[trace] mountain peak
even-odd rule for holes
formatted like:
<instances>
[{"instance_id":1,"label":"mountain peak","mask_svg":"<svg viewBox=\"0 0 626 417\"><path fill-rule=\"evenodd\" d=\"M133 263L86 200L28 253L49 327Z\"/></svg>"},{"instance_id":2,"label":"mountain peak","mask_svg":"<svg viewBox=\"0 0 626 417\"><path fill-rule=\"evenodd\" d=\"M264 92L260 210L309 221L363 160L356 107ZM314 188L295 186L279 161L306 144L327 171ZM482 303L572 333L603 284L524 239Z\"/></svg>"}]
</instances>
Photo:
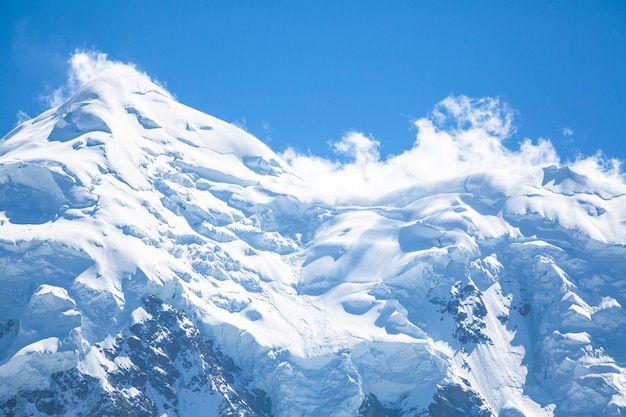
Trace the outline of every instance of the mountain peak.
<instances>
[{"instance_id":1,"label":"mountain peak","mask_svg":"<svg viewBox=\"0 0 626 417\"><path fill-rule=\"evenodd\" d=\"M435 415L502 416L622 415L626 411L625 362L626 324L623 258L626 254L626 186L582 165L558 166L549 143L525 143L515 152L504 147L502 139L512 131L494 101L447 100L448 117L472 120L439 124L422 119L415 146L404 154L381 161L377 141L352 131L335 148L353 160L345 163L287 152L284 159L245 131L182 104L133 66L108 61L103 54L77 54L72 59L69 89L73 92L64 103L21 125L0 141L0 410L7 415L134 415L184 417L202 414L259 417Z\"/></svg>"},{"instance_id":2,"label":"mountain peak","mask_svg":"<svg viewBox=\"0 0 626 417\"><path fill-rule=\"evenodd\" d=\"M79 179L83 183L89 183L103 172L116 172L118 179L148 187L148 181L139 178L151 175L146 169L159 159L169 159L179 165L188 167L201 165L205 173L212 170L240 182L258 182L258 175L277 174L285 169L279 157L260 141L239 128L180 104L171 94L133 66L107 60L106 55L98 53L76 53L70 61L70 75L66 89L71 92L61 105L20 126L4 138L0 145L0 154L10 154L21 161L54 161L70 171L96 168L100 171ZM236 166L242 166L245 178L235 179ZM40 132L33 137L32 130ZM84 160L92 161L85 166Z\"/></svg>"}]
</instances>

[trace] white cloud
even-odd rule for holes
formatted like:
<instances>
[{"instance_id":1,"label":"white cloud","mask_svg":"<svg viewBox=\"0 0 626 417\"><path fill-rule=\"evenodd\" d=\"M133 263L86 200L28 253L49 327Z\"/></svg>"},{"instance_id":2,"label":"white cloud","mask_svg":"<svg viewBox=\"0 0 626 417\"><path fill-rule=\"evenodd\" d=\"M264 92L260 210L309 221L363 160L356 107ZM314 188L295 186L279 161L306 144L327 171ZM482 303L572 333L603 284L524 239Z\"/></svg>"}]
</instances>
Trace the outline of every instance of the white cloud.
<instances>
[{"instance_id":1,"label":"white cloud","mask_svg":"<svg viewBox=\"0 0 626 417\"><path fill-rule=\"evenodd\" d=\"M247 126L247 122L245 118L243 117L242 117L237 120L231 122L233 125L247 132L248 131Z\"/></svg>"},{"instance_id":2,"label":"white cloud","mask_svg":"<svg viewBox=\"0 0 626 417\"><path fill-rule=\"evenodd\" d=\"M499 98L494 98L488 97L477 99L461 95L462 96L450 96L441 101L435 108L431 119L440 129L451 128L458 131L477 129L483 130L488 133L503 139L507 138L515 132L515 128L513 124L514 117L514 113L507 103L502 102Z\"/></svg>"},{"instance_id":3,"label":"white cloud","mask_svg":"<svg viewBox=\"0 0 626 417\"><path fill-rule=\"evenodd\" d=\"M352 159L356 165L362 165L378 161L380 157L379 149L380 143L372 138L369 138L358 132L351 131L339 141L332 144L334 149L337 154L347 156Z\"/></svg>"},{"instance_id":4,"label":"white cloud","mask_svg":"<svg viewBox=\"0 0 626 417\"><path fill-rule=\"evenodd\" d=\"M47 107L57 107L61 105L71 94L71 92L68 92L68 87L63 86L54 90L49 93L42 94L39 98L39 100L44 103Z\"/></svg>"},{"instance_id":5,"label":"white cloud","mask_svg":"<svg viewBox=\"0 0 626 417\"><path fill-rule=\"evenodd\" d=\"M566 127L561 129L562 133L565 136L572 136L574 133L575 132L571 129Z\"/></svg>"},{"instance_id":6,"label":"white cloud","mask_svg":"<svg viewBox=\"0 0 626 417\"><path fill-rule=\"evenodd\" d=\"M272 138L271 131L272 133L272 128L269 122L265 120L261 122L261 131L263 136L262 140L263 139L265 143L268 143L272 142Z\"/></svg>"},{"instance_id":7,"label":"white cloud","mask_svg":"<svg viewBox=\"0 0 626 417\"><path fill-rule=\"evenodd\" d=\"M32 118L32 117L25 112L21 110L17 112L17 125L19 125Z\"/></svg>"},{"instance_id":8,"label":"white cloud","mask_svg":"<svg viewBox=\"0 0 626 417\"><path fill-rule=\"evenodd\" d=\"M351 158L348 162L343 163L309 155L302 155L292 149L287 149L282 155L299 175L311 182L311 198L317 198L333 202L349 202L353 200L374 200L393 190L404 188L417 184L445 179L487 169L498 169L559 164L559 158L550 141L541 139L534 143L528 139L519 144L519 150L511 150L503 144L515 131L513 110L505 103L493 98L474 99L464 96L450 96L440 102L429 116L417 119L414 123L418 131L414 146L400 155L389 156L385 161L380 159L379 142L358 132L350 132L333 146L336 151Z\"/></svg>"},{"instance_id":9,"label":"white cloud","mask_svg":"<svg viewBox=\"0 0 626 417\"><path fill-rule=\"evenodd\" d=\"M574 162L570 164L571 168L575 171L597 181L603 181L617 183L624 183L625 177L622 168L622 161L615 158L605 158L599 150L597 153L590 157L580 157Z\"/></svg>"}]
</instances>

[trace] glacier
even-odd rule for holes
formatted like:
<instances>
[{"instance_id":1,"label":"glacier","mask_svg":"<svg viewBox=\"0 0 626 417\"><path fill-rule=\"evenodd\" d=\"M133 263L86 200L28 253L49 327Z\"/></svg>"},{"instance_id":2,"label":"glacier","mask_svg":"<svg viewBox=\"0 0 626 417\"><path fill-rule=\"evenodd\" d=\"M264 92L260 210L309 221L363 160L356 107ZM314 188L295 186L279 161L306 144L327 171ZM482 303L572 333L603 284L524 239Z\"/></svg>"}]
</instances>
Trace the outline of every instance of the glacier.
<instances>
[{"instance_id":1,"label":"glacier","mask_svg":"<svg viewBox=\"0 0 626 417\"><path fill-rule=\"evenodd\" d=\"M517 151L504 146L514 128L508 110L492 99L446 98L429 117L416 120L418 132L413 149L381 161L377 142L353 131L334 146L347 162L332 161L288 150L279 154L242 129L188 107L134 66L109 60L103 53L78 53L73 56L66 100L8 133L0 142L0 407L4 416L370 416L618 416L626 414L626 265L626 185L622 174L596 156L562 164L548 141L523 142Z\"/></svg>"}]
</instances>

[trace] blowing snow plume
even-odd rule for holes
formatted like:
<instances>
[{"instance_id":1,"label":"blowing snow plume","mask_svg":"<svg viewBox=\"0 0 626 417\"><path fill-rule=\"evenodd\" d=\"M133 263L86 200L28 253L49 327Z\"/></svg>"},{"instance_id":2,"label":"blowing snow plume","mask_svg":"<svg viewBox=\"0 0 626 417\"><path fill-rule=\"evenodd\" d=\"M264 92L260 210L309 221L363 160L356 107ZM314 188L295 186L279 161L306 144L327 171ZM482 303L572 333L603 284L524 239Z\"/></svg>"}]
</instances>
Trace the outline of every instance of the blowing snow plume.
<instances>
[{"instance_id":1,"label":"blowing snow plume","mask_svg":"<svg viewBox=\"0 0 626 417\"><path fill-rule=\"evenodd\" d=\"M563 164L548 141L510 143L514 128L512 110L495 98L447 97L427 117L415 121L418 131L414 148L381 161L378 141L353 131L332 146L345 163L286 151L280 156L244 130L183 105L133 66L111 61L99 53L77 53L72 59L69 81L60 104L18 127L0 141L0 410L4 415L229 416L264 417L445 416L619 416L626 413L626 314L622 307L626 302L626 188L618 163L595 156Z\"/></svg>"}]
</instances>

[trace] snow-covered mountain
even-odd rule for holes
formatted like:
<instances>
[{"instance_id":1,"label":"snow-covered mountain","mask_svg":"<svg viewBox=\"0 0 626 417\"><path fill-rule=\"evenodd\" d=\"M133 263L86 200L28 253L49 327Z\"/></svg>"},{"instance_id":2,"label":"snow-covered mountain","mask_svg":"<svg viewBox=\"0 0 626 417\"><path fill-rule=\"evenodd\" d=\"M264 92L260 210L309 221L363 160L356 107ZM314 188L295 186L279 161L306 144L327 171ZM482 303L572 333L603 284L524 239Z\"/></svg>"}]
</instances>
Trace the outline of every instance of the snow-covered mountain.
<instances>
[{"instance_id":1,"label":"snow-covered mountain","mask_svg":"<svg viewBox=\"0 0 626 417\"><path fill-rule=\"evenodd\" d=\"M419 119L416 146L403 154L380 161L375 141L353 132L335 146L353 161L333 162L289 150L279 155L239 128L180 104L164 89L131 66L106 60L102 55L79 53L72 58L71 95L62 104L19 126L0 141L0 409L5 416L369 416L618 416L626 414L626 208L626 186L620 173L601 170L598 157L561 165L548 142L524 143L514 152L502 145L512 130L507 114L495 101L451 97L440 104L430 119Z\"/></svg>"}]
</instances>

